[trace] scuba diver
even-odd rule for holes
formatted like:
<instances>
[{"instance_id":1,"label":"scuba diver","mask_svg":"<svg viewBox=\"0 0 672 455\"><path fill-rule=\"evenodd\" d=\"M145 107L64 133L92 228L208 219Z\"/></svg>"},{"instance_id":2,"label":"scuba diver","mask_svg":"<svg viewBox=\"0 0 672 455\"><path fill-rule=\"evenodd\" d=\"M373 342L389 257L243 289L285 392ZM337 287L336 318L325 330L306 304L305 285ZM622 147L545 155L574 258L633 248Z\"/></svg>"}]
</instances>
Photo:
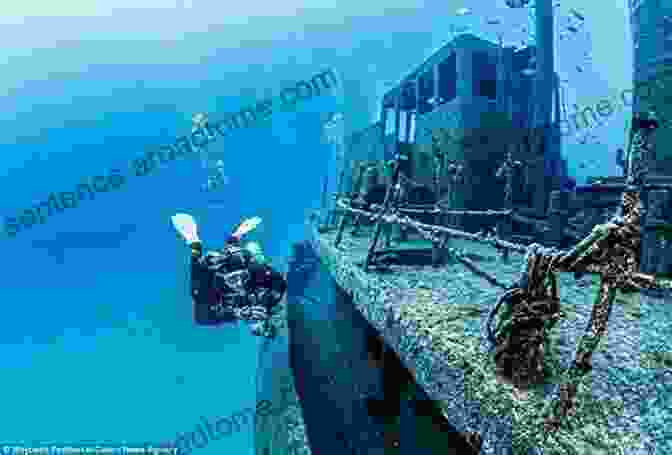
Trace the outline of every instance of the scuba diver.
<instances>
[{"instance_id":1,"label":"scuba diver","mask_svg":"<svg viewBox=\"0 0 672 455\"><path fill-rule=\"evenodd\" d=\"M245 220L227 240L222 250L203 253L202 243L198 236L196 223L189 214L177 214L172 217L172 224L191 249L191 292L193 304L193 317L197 325L218 325L243 320L249 324L254 335L272 338L276 335L276 329L271 322L271 317L278 308L287 286L284 276L263 262L260 251L252 248L255 244L241 245L242 236L254 229L262 220L256 217Z\"/></svg>"},{"instance_id":2,"label":"scuba diver","mask_svg":"<svg viewBox=\"0 0 672 455\"><path fill-rule=\"evenodd\" d=\"M197 113L192 116L192 134L200 130L206 129L208 121L207 115L204 113ZM207 142L205 145L195 146L199 154L201 161L202 166L205 170L208 168L209 160L207 148Z\"/></svg>"},{"instance_id":3,"label":"scuba diver","mask_svg":"<svg viewBox=\"0 0 672 455\"><path fill-rule=\"evenodd\" d=\"M193 147L198 151L200 158L202 167L207 173L207 182L200 187L204 191L212 191L228 183L229 179L224 172L224 163L222 159L214 161L213 154L208 149L208 140L205 144L199 145L193 144ZM199 131L207 137L209 136L208 125L208 116L204 113L197 113L192 118L192 135Z\"/></svg>"}]
</instances>

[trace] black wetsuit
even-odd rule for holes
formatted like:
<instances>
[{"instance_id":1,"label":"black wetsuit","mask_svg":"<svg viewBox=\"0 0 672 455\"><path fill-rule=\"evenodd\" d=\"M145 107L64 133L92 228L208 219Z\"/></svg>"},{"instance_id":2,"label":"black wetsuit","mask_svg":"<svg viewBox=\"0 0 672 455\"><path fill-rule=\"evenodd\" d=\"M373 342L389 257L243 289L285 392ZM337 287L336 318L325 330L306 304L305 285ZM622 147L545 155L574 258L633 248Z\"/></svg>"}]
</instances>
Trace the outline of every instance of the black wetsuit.
<instances>
[{"instance_id":1,"label":"black wetsuit","mask_svg":"<svg viewBox=\"0 0 672 455\"><path fill-rule=\"evenodd\" d=\"M230 239L222 252L203 254L202 245L197 242L192 244L191 275L191 291L193 303L193 314L195 322L200 325L216 325L241 319L255 322L269 317L274 308L280 301L286 290L286 282L282 274L267 265L255 262L253 255L245 249L241 249L239 243L234 239ZM248 271L244 274L249 277L246 281L243 289L237 291L228 285L224 277L230 271Z\"/></svg>"}]
</instances>

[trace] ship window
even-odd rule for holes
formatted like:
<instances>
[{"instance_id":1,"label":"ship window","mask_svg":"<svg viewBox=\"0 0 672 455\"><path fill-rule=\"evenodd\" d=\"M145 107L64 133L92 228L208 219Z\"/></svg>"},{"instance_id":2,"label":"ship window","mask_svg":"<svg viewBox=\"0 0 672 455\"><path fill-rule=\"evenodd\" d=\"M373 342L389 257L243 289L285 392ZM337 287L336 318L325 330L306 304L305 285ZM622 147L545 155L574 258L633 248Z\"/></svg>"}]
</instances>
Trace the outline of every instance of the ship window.
<instances>
[{"instance_id":1,"label":"ship window","mask_svg":"<svg viewBox=\"0 0 672 455\"><path fill-rule=\"evenodd\" d=\"M475 96L487 97L489 99L496 99L497 75L496 63L492 62L488 54L484 52L477 52L473 54L473 73L475 92Z\"/></svg>"},{"instance_id":2,"label":"ship window","mask_svg":"<svg viewBox=\"0 0 672 455\"><path fill-rule=\"evenodd\" d=\"M432 105L430 100L434 97L434 80L433 71L428 71L421 75L419 79L419 111L421 114L429 112L433 109L433 105Z\"/></svg>"},{"instance_id":3,"label":"ship window","mask_svg":"<svg viewBox=\"0 0 672 455\"><path fill-rule=\"evenodd\" d=\"M456 89L457 72L456 61L456 54L453 52L445 61L439 64L439 75L440 73L439 82L440 82L439 89L440 104L446 102L453 100L457 96Z\"/></svg>"}]
</instances>

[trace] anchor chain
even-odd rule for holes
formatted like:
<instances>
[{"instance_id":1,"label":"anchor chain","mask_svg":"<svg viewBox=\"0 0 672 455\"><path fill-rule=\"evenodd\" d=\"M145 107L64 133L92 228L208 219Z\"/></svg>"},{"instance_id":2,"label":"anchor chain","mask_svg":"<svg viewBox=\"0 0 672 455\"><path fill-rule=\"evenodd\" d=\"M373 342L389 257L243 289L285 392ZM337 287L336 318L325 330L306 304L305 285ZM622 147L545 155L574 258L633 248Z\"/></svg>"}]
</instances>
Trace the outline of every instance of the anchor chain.
<instances>
[{"instance_id":1,"label":"anchor chain","mask_svg":"<svg viewBox=\"0 0 672 455\"><path fill-rule=\"evenodd\" d=\"M592 368L592 356L606 330L617 290L624 292L632 292L641 289L643 283L637 279L639 267L640 235L640 193L633 191L625 191L622 196L623 219L614 218L612 223L596 227L595 231L604 231L585 252L570 264L569 269L576 274L586 272L597 273L600 277L599 291L594 302L589 323L577 349L575 360L566 375L566 380L560 385L560 401L553 404L553 413L546 419L545 426L546 431L557 431L563 417L576 413L576 397L578 390L578 383Z\"/></svg>"},{"instance_id":2,"label":"anchor chain","mask_svg":"<svg viewBox=\"0 0 672 455\"><path fill-rule=\"evenodd\" d=\"M524 262L525 270L518 284L512 289L506 292L496 308L499 309L503 303L507 303L506 316L501 319L494 335L488 323L490 338L495 340L496 348L494 355L497 373L511 380L516 387L525 387L543 382L544 376L543 365L547 333L560 318L560 305L555 274L551 273L552 256L544 248L537 244L531 244Z\"/></svg>"},{"instance_id":3,"label":"anchor chain","mask_svg":"<svg viewBox=\"0 0 672 455\"><path fill-rule=\"evenodd\" d=\"M590 321L580 341L573 364L563 375L559 400L550 403L553 409L545 424L546 431L558 430L563 417L576 412L576 399L579 381L591 370L593 353L606 330L616 291L633 292L645 289L672 289L672 281L639 272L640 232L640 189L631 187L622 193L622 216L615 216L608 223L595 226L590 234L568 251L548 249L534 243L528 247L496 238L423 223L402 214L396 196L400 186L396 184L377 213L355 208L341 200L337 203L342 210L370 218L376 222L376 234L369 250L369 266L382 223L393 223L412 227L429 240L436 242L452 236L526 253L519 281L509 286L499 283L494 276L480 269L454 248L449 248L450 253L472 271L505 290L490 314L487 326L489 339L496 345L495 364L500 373L510 378L518 388L540 382L543 378L543 363L548 333L561 317L556 272L572 272L578 280L585 273L596 274L600 277L599 291L592 308ZM496 331L491 329L492 322L502 308L507 309L499 318Z\"/></svg>"}]
</instances>

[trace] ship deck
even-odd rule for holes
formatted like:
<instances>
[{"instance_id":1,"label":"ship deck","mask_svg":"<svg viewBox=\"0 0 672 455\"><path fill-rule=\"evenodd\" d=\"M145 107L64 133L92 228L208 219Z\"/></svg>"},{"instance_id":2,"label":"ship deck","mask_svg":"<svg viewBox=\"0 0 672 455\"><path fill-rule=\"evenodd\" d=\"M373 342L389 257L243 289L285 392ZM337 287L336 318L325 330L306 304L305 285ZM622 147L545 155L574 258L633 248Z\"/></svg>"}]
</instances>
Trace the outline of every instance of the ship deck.
<instances>
[{"instance_id":1,"label":"ship deck","mask_svg":"<svg viewBox=\"0 0 672 455\"><path fill-rule=\"evenodd\" d=\"M427 394L440 405L448 421L461 432L479 432L483 441L482 453L498 453L513 446L513 453L527 453L526 446L545 454L588 454L647 453L643 447L651 444L642 434L639 424L641 400L649 400L655 392L645 378L647 366L642 364L639 341L639 304L644 297L637 294L628 296L618 295L611 314L608 333L601 342L593 357L593 369L580 383L576 415L565 418L560 429L554 433L544 432L543 423L551 401L559 398L558 373L569 366L573 360L578 340L586 329L597 290L596 280L590 278L579 285L572 275L559 274L561 305L564 316L549 335L553 348L546 358L547 378L545 384L520 393L510 385L495 376L492 350L487 338L487 320L490 311L503 291L470 272L458 262L435 268L428 266L390 266L388 272L371 271L365 272L361 266L365 260L371 236L365 227L361 236L352 236L347 228L338 249L334 245L335 229L320 232L310 223L308 229L311 243L337 284L352 296L354 305L379 332ZM479 256L478 265L505 283L511 283L518 275L523 257L513 252L505 262L491 246L453 239L449 245ZM396 248L423 247L422 241L397 244Z\"/></svg>"}]
</instances>

